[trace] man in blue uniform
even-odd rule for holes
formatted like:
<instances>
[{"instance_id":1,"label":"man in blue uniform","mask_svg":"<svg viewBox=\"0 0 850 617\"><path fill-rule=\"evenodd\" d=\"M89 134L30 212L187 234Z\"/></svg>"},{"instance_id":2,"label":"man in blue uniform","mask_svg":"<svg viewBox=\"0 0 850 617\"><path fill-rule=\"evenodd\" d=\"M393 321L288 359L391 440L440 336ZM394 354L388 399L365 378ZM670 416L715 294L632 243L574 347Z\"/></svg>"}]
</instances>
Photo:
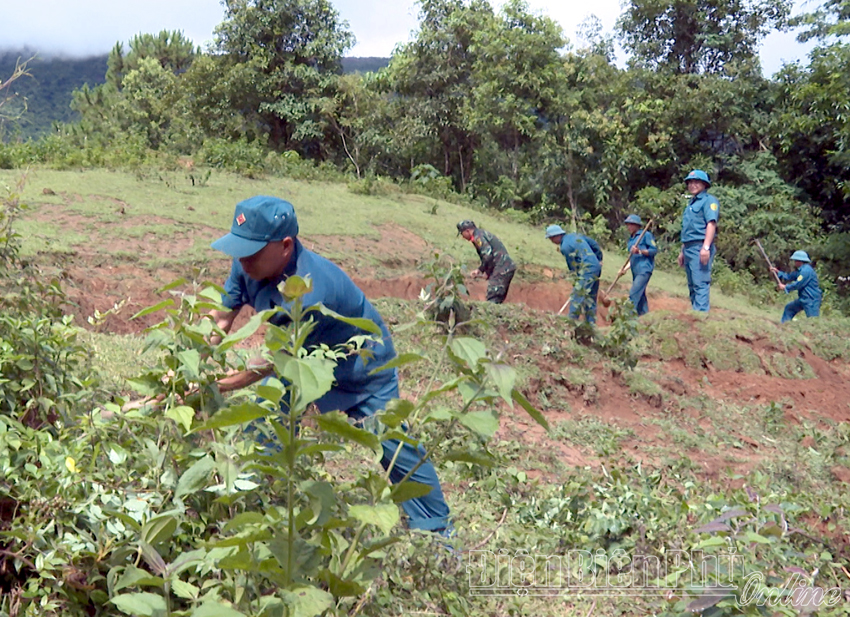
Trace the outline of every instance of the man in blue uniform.
<instances>
[{"instance_id":1,"label":"man in blue uniform","mask_svg":"<svg viewBox=\"0 0 850 617\"><path fill-rule=\"evenodd\" d=\"M630 260L626 268L631 270L633 278L633 284L629 293L629 297L634 306L638 316L645 314L649 311L646 290L654 269L654 264L657 248L653 235L647 230L640 239L643 223L639 216L631 213L624 222L629 231L628 249L630 254Z\"/></svg>"},{"instance_id":2,"label":"man in blue uniform","mask_svg":"<svg viewBox=\"0 0 850 617\"><path fill-rule=\"evenodd\" d=\"M369 375L369 371L386 363L396 356L391 336L383 320L361 291L339 267L303 246L298 239L298 224L293 205L276 197L256 196L237 204L230 232L211 245L234 258L222 301L228 311L213 311L212 317L221 329L228 333L241 307L248 305L259 311L288 305L278 290L278 285L290 276L310 277L314 289L302 298L305 307L320 304L346 317L369 319L380 327L383 334L383 343L370 342L367 346L374 355L368 365L360 355L354 355L338 363L334 372L335 382L333 388L315 403L321 413L339 409L355 420L361 420L383 410L388 402L399 397L398 374L395 369ZM406 501L402 504L411 528L443 532L450 528L449 513L433 464L427 460L409 479L433 487L428 495ZM352 336L364 334L363 330L314 311L311 316L316 323L304 346L345 344ZM218 382L221 392L243 388L274 373L274 366L265 365L227 377ZM424 456L424 450L403 443L390 476L394 483L404 477ZM383 442L384 455L381 463L387 468L400 443L396 439ZM288 317L280 312L271 321L277 325L285 325Z\"/></svg>"},{"instance_id":3,"label":"man in blue uniform","mask_svg":"<svg viewBox=\"0 0 850 617\"><path fill-rule=\"evenodd\" d=\"M820 308L822 296L817 275L811 265L811 261L807 253L801 250L797 250L792 254L791 258L796 268L795 272L787 273L780 271L776 267L771 268L771 272L775 273L781 281L786 281L787 283L780 283L779 288L787 293L798 291L798 298L790 302L785 306L781 320L782 324L792 320L797 313L804 310L807 317L818 317L820 313Z\"/></svg>"},{"instance_id":4,"label":"man in blue uniform","mask_svg":"<svg viewBox=\"0 0 850 617\"><path fill-rule=\"evenodd\" d=\"M597 301L603 256L602 251L597 242L583 235L575 233L568 234L558 225L551 225L546 228L545 237L558 246L570 271L575 274L576 278L570 300L569 317L573 319L580 319L583 313L588 323L595 324Z\"/></svg>"},{"instance_id":5,"label":"man in blue uniform","mask_svg":"<svg viewBox=\"0 0 850 617\"><path fill-rule=\"evenodd\" d=\"M472 220L464 220L457 224L458 234L473 244L480 258L480 266L470 274L474 277L483 276L488 282L486 301L494 303L503 303L508 293L509 287L516 270L516 265L510 257L503 243L491 232L478 228Z\"/></svg>"},{"instance_id":6,"label":"man in blue uniform","mask_svg":"<svg viewBox=\"0 0 850 617\"><path fill-rule=\"evenodd\" d=\"M690 300L694 311L709 312L709 296L711 280L711 270L716 251L714 243L719 215L719 202L715 197L707 192L711 185L708 175L704 171L696 169L690 172L684 181L691 198L683 213L681 236L682 249L678 257L678 264L686 270Z\"/></svg>"}]
</instances>

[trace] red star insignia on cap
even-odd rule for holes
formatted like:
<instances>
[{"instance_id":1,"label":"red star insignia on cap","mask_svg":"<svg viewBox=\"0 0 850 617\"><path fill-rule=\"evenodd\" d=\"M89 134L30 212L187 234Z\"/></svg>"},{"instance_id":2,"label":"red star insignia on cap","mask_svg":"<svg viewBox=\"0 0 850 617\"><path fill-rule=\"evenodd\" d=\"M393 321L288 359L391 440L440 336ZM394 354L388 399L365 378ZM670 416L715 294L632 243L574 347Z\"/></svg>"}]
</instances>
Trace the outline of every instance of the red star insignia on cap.
<instances>
[{"instance_id":1,"label":"red star insignia on cap","mask_svg":"<svg viewBox=\"0 0 850 617\"><path fill-rule=\"evenodd\" d=\"M246 220L244 213L240 213L237 217L236 220L237 224L241 226Z\"/></svg>"}]
</instances>

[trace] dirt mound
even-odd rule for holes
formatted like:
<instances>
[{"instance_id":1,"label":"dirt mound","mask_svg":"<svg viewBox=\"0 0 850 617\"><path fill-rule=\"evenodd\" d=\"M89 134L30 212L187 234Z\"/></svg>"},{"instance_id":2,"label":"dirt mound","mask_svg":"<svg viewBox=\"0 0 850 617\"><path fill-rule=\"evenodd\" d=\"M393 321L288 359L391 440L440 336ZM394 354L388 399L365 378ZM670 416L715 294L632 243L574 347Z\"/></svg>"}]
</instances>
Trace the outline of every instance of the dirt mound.
<instances>
[{"instance_id":1,"label":"dirt mound","mask_svg":"<svg viewBox=\"0 0 850 617\"><path fill-rule=\"evenodd\" d=\"M567 283L548 282L530 283L515 281L510 287L506 302L525 305L531 308L544 311L557 312L569 296L571 288ZM408 300L415 300L419 297L420 291L428 286L428 281L419 275L407 275L395 278L377 279L353 277L355 282L369 298L393 297ZM486 301L487 281L473 280L467 282L470 298L476 301Z\"/></svg>"}]
</instances>

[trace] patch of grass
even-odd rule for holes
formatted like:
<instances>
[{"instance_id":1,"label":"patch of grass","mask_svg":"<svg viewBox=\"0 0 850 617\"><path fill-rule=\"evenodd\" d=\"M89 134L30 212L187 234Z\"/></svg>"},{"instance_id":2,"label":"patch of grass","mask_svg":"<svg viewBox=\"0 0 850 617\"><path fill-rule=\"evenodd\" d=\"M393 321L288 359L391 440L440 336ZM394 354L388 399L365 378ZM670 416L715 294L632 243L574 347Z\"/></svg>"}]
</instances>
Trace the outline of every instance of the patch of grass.
<instances>
[{"instance_id":1,"label":"patch of grass","mask_svg":"<svg viewBox=\"0 0 850 617\"><path fill-rule=\"evenodd\" d=\"M95 369L99 372L107 390L114 392L125 392L129 391L127 380L136 376L155 365L156 361L155 354L143 354L144 337L133 335L124 335L106 334L83 330L80 334L81 341L91 352L91 360Z\"/></svg>"},{"instance_id":2,"label":"patch of grass","mask_svg":"<svg viewBox=\"0 0 850 617\"><path fill-rule=\"evenodd\" d=\"M815 379L817 376L813 369L803 358L793 356L787 353L773 353L763 359L768 366L768 370L771 375L788 379Z\"/></svg>"},{"instance_id":3,"label":"patch of grass","mask_svg":"<svg viewBox=\"0 0 850 617\"><path fill-rule=\"evenodd\" d=\"M552 430L552 437L592 449L598 456L611 456L620 454L622 440L634 437L635 433L632 429L615 425L601 420L593 416L585 415L576 420L569 420L558 423Z\"/></svg>"},{"instance_id":4,"label":"patch of grass","mask_svg":"<svg viewBox=\"0 0 850 617\"><path fill-rule=\"evenodd\" d=\"M69 229L61 228L53 223L24 218L15 225L15 229L22 237L21 255L30 256L43 252L72 254L77 252L79 246L84 245L89 239L88 235Z\"/></svg>"},{"instance_id":5,"label":"patch of grass","mask_svg":"<svg viewBox=\"0 0 850 617\"><path fill-rule=\"evenodd\" d=\"M631 395L641 397L645 399L657 407L661 406L663 399L664 393L663 389L648 376L638 369L638 370L623 372L623 378L628 388Z\"/></svg>"},{"instance_id":6,"label":"patch of grass","mask_svg":"<svg viewBox=\"0 0 850 617\"><path fill-rule=\"evenodd\" d=\"M708 451L705 432L691 418L683 416L656 416L647 420L648 423L658 426L664 435L663 441L677 445L676 451L680 448L684 451L698 449ZM673 448L661 446L655 450L662 457L669 457ZM653 451L653 447L649 447L648 451Z\"/></svg>"}]
</instances>

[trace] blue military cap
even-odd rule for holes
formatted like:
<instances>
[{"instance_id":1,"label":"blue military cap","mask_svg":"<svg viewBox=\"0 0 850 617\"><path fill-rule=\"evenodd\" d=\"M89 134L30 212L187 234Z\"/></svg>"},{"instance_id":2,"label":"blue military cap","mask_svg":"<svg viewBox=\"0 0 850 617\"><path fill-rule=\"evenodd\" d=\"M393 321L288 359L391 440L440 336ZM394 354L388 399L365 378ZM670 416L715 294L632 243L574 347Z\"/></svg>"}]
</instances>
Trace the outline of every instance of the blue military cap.
<instances>
[{"instance_id":1,"label":"blue military cap","mask_svg":"<svg viewBox=\"0 0 850 617\"><path fill-rule=\"evenodd\" d=\"M708 175L705 171L699 169L695 169L690 172L684 180L686 184L690 180L699 180L703 182L709 186L711 186L711 182Z\"/></svg>"},{"instance_id":2,"label":"blue military cap","mask_svg":"<svg viewBox=\"0 0 850 617\"><path fill-rule=\"evenodd\" d=\"M276 197L264 196L254 196L237 204L230 232L211 244L213 248L236 258L248 257L263 249L268 243L282 240L287 237L296 237L299 230L294 208L291 203Z\"/></svg>"},{"instance_id":3,"label":"blue military cap","mask_svg":"<svg viewBox=\"0 0 850 617\"><path fill-rule=\"evenodd\" d=\"M811 261L807 253L801 250L797 250L792 254L791 259L793 261L799 261L807 263L810 263Z\"/></svg>"},{"instance_id":4,"label":"blue military cap","mask_svg":"<svg viewBox=\"0 0 850 617\"><path fill-rule=\"evenodd\" d=\"M638 215L634 214L629 214L624 221L625 224L632 224L641 225L643 224L641 219Z\"/></svg>"},{"instance_id":5,"label":"blue military cap","mask_svg":"<svg viewBox=\"0 0 850 617\"><path fill-rule=\"evenodd\" d=\"M548 226L545 231L545 237L548 239L560 235L565 235L566 233L561 227L560 225L554 224Z\"/></svg>"}]
</instances>

